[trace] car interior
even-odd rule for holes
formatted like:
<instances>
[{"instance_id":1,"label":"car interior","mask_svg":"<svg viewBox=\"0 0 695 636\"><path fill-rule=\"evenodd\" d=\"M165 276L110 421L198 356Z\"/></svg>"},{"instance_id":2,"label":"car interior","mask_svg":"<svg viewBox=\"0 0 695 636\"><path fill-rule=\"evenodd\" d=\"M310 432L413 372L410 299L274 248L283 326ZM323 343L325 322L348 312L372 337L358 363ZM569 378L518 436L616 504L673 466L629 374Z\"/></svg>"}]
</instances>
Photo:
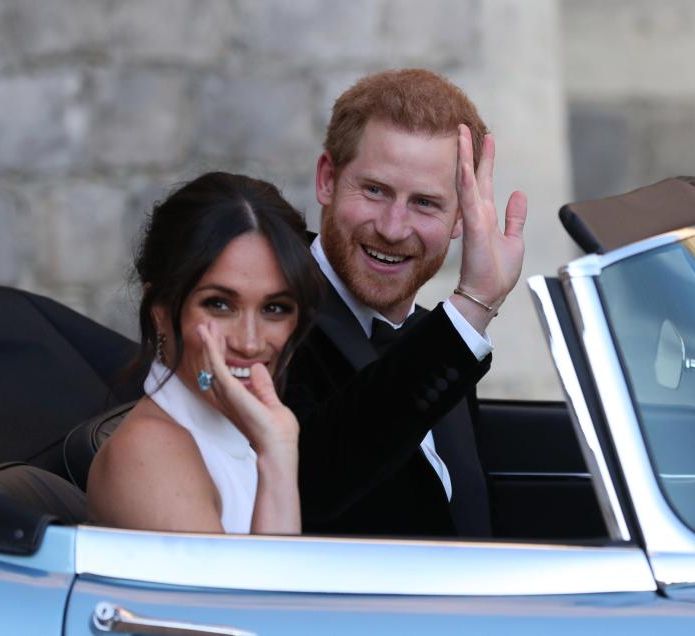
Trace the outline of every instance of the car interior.
<instances>
[{"instance_id":1,"label":"car interior","mask_svg":"<svg viewBox=\"0 0 695 636\"><path fill-rule=\"evenodd\" d=\"M16 289L0 286L0 394L4 408L0 414L0 548L7 551L31 549L47 522L86 523L85 490L89 465L95 453L140 396L146 369L129 364L137 357L138 344L48 298ZM608 533L566 404L559 402L535 402L520 400L479 400L476 432L480 455L488 480L494 538L501 539L571 542L594 542L608 539ZM676 177L619 196L564 205L559 217L572 238L587 252L601 253L659 233L695 224L695 177ZM590 402L595 393L560 281L548 277L548 287L579 382L585 386L593 421L600 421L603 416L599 405ZM666 344L675 338L669 325L663 326L660 337ZM665 387L670 381L671 369L665 366L657 371ZM599 440L610 456L611 442L604 438ZM605 436L605 427L599 426L596 434ZM620 488L621 475L616 474L614 480Z\"/></svg>"},{"instance_id":2,"label":"car interior","mask_svg":"<svg viewBox=\"0 0 695 636\"><path fill-rule=\"evenodd\" d=\"M0 496L64 523L87 522L84 491L90 463L100 445L118 425L142 393L143 368L127 370L128 363L137 356L138 344L56 302L29 292L0 287L0 302L5 309L0 330L0 377L5 407L0 417ZM596 498L564 403L487 400L479 401L479 449L489 480L495 538L503 538L571 541L606 536Z\"/></svg>"}]
</instances>

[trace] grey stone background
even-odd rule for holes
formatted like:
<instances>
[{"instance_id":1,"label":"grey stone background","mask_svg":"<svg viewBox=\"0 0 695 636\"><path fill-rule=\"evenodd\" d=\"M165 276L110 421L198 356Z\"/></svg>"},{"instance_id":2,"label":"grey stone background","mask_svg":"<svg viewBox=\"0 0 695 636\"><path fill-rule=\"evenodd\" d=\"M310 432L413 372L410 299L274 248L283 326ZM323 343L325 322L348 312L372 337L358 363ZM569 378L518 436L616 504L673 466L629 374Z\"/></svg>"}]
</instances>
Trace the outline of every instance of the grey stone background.
<instances>
[{"instance_id":1,"label":"grey stone background","mask_svg":"<svg viewBox=\"0 0 695 636\"><path fill-rule=\"evenodd\" d=\"M210 169L241 171L277 182L289 200L305 211L311 227L318 228L318 211L313 192L313 171L333 99L363 73L390 67L423 66L444 73L471 95L497 138L497 187L500 209L513 189L526 190L530 203L524 276L552 272L577 253L555 220L558 207L567 201L618 193L671 175L695 173L692 150L695 140L695 4L689 0L471 0L354 0L348 3L321 0L0 0L0 284L16 286L48 295L132 337L137 337L134 315L138 292L126 283L134 247L147 210L175 184ZM513 292L490 330L496 347L494 368L481 386L483 396L554 397L560 394L523 282ZM456 246L446 268L420 295L426 306L449 294L456 278Z\"/></svg>"}]
</instances>

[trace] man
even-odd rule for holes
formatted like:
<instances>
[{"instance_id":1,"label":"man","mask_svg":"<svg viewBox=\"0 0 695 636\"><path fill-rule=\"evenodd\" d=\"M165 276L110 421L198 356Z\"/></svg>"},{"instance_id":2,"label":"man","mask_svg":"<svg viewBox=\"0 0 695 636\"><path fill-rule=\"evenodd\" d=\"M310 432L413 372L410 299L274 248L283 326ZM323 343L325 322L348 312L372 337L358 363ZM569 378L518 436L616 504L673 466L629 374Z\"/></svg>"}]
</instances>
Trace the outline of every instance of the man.
<instances>
[{"instance_id":1,"label":"man","mask_svg":"<svg viewBox=\"0 0 695 636\"><path fill-rule=\"evenodd\" d=\"M322 207L321 231L311 248L328 282L328 295L314 328L295 355L289 369L286 401L300 421L300 478L304 531L349 534L449 535L486 536L489 532L487 496L466 398L489 367L491 346L484 331L519 277L523 253L522 231L526 215L526 196L516 191L507 204L504 233L499 228L493 198L494 142L472 104L460 90L443 78L425 70L400 70L366 76L336 101L316 175L317 198ZM442 265L451 239L462 239L462 260L456 292L430 313L414 310L415 293ZM412 314L416 322L380 356L370 337L384 328L374 317L399 327Z\"/></svg>"}]
</instances>

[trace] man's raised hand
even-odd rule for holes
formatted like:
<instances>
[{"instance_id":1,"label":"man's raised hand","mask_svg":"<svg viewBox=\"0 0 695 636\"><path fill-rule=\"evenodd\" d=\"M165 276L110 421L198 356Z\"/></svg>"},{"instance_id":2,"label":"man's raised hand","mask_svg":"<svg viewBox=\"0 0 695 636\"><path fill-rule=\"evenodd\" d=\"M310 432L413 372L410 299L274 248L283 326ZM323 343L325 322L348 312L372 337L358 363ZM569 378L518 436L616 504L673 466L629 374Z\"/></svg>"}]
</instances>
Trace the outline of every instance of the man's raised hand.
<instances>
[{"instance_id":1,"label":"man's raised hand","mask_svg":"<svg viewBox=\"0 0 695 636\"><path fill-rule=\"evenodd\" d=\"M484 328L516 283L520 275L524 252L523 229L527 212L526 195L520 191L512 192L506 207L504 232L500 227L495 206L493 178L495 146L493 137L490 133L484 137L482 151L477 171L474 170L473 149L470 130L464 125L460 125L458 139L457 191L462 216L463 248L459 287L482 303L493 308L493 312L487 312L464 297L456 296L451 299L477 329Z\"/></svg>"}]
</instances>

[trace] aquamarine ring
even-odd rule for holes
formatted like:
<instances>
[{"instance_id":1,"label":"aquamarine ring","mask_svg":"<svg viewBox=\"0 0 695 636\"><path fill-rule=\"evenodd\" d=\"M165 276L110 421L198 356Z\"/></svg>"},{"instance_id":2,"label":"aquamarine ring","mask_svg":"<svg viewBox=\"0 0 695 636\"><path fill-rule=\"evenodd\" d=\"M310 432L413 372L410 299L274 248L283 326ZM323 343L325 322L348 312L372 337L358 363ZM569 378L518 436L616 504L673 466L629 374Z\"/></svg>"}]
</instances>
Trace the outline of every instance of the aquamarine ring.
<instances>
[{"instance_id":1,"label":"aquamarine ring","mask_svg":"<svg viewBox=\"0 0 695 636\"><path fill-rule=\"evenodd\" d=\"M200 390L204 392L209 390L211 388L213 379L214 377L212 373L205 370L200 370L197 376L197 382Z\"/></svg>"}]
</instances>

